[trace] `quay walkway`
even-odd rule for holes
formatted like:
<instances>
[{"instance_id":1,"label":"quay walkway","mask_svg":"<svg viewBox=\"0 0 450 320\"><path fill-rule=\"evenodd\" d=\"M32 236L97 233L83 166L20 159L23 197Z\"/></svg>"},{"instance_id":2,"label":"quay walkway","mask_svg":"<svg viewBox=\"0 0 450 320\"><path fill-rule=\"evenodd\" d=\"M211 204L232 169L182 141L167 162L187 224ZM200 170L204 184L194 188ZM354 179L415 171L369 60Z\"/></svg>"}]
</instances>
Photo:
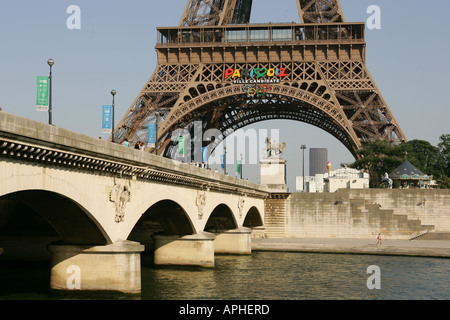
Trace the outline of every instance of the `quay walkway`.
<instances>
[{"instance_id":1,"label":"quay walkway","mask_svg":"<svg viewBox=\"0 0 450 320\"><path fill-rule=\"evenodd\" d=\"M381 246L376 246L378 240L374 239L336 239L332 238L326 239L269 238L262 239L255 237L252 241L252 251L275 251L294 252L317 253L361 254L382 255L392 255L415 256L443 258L450 258L450 240L383 240Z\"/></svg>"}]
</instances>

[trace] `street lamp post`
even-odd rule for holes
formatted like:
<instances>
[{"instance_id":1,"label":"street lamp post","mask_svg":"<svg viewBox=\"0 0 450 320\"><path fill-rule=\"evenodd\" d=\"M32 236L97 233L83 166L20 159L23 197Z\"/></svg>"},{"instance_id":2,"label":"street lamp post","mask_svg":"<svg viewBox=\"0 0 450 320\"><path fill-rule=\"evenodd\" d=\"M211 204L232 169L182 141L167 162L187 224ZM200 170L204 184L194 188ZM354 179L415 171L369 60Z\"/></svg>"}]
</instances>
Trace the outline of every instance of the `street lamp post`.
<instances>
[{"instance_id":1,"label":"street lamp post","mask_svg":"<svg viewBox=\"0 0 450 320\"><path fill-rule=\"evenodd\" d=\"M302 144L301 149L303 152L303 192L305 192L305 186L306 188L305 179L305 151L307 148L307 146Z\"/></svg>"},{"instance_id":2,"label":"street lamp post","mask_svg":"<svg viewBox=\"0 0 450 320\"><path fill-rule=\"evenodd\" d=\"M116 90L112 90L111 93L113 98L112 107L112 136L111 140L114 144L115 140L114 136L115 124L115 100Z\"/></svg>"},{"instance_id":3,"label":"street lamp post","mask_svg":"<svg viewBox=\"0 0 450 320\"><path fill-rule=\"evenodd\" d=\"M158 148L159 144L158 139L159 139L158 135L159 125L161 121L161 117L164 116L164 113L160 111L159 111L157 112L156 113L156 120L155 137L155 148L154 152L157 156L158 152Z\"/></svg>"},{"instance_id":4,"label":"street lamp post","mask_svg":"<svg viewBox=\"0 0 450 320\"><path fill-rule=\"evenodd\" d=\"M224 156L223 160L224 164L224 175L227 175L227 164L226 160L227 156L227 148L228 147L224 146Z\"/></svg>"},{"instance_id":5,"label":"street lamp post","mask_svg":"<svg viewBox=\"0 0 450 320\"><path fill-rule=\"evenodd\" d=\"M49 111L48 109L49 115L49 125L52 125L52 67L54 64L55 63L53 59L48 59L48 61L47 62L50 67L49 82Z\"/></svg>"},{"instance_id":6,"label":"street lamp post","mask_svg":"<svg viewBox=\"0 0 450 320\"><path fill-rule=\"evenodd\" d=\"M240 178L243 179L243 154L241 154L241 161L240 172L241 170L240 174Z\"/></svg>"}]
</instances>

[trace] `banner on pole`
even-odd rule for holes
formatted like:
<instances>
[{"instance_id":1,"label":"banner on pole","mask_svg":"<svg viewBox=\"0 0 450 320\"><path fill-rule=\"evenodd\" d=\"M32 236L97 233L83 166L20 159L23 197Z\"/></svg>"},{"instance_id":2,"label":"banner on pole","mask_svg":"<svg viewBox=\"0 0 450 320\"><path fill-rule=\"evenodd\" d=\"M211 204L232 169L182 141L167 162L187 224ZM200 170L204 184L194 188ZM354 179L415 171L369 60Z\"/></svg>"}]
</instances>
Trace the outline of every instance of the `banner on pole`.
<instances>
[{"instance_id":1,"label":"banner on pole","mask_svg":"<svg viewBox=\"0 0 450 320\"><path fill-rule=\"evenodd\" d=\"M227 156L223 155L221 157L221 168L224 169L225 169L225 159L226 161L225 157Z\"/></svg>"},{"instance_id":2,"label":"banner on pole","mask_svg":"<svg viewBox=\"0 0 450 320\"><path fill-rule=\"evenodd\" d=\"M242 164L240 160L237 161L237 166L236 171L237 173L241 173L242 169Z\"/></svg>"},{"instance_id":3,"label":"banner on pole","mask_svg":"<svg viewBox=\"0 0 450 320\"><path fill-rule=\"evenodd\" d=\"M112 106L110 105L104 105L103 108L103 115L102 120L103 118L102 125L102 133L109 134L113 133L112 132Z\"/></svg>"},{"instance_id":4,"label":"banner on pole","mask_svg":"<svg viewBox=\"0 0 450 320\"><path fill-rule=\"evenodd\" d=\"M48 111L49 109L49 77L44 77L38 76L37 79L37 94L36 107L36 111Z\"/></svg>"},{"instance_id":5,"label":"banner on pole","mask_svg":"<svg viewBox=\"0 0 450 320\"><path fill-rule=\"evenodd\" d=\"M208 147L203 147L202 150L202 162L207 163L208 161Z\"/></svg>"},{"instance_id":6,"label":"banner on pole","mask_svg":"<svg viewBox=\"0 0 450 320\"><path fill-rule=\"evenodd\" d=\"M156 146L156 123L150 123L148 126L148 147L153 148L157 147Z\"/></svg>"},{"instance_id":7,"label":"banner on pole","mask_svg":"<svg viewBox=\"0 0 450 320\"><path fill-rule=\"evenodd\" d=\"M179 137L178 140L178 154L183 157L184 157L185 151L185 138L183 137Z\"/></svg>"}]
</instances>

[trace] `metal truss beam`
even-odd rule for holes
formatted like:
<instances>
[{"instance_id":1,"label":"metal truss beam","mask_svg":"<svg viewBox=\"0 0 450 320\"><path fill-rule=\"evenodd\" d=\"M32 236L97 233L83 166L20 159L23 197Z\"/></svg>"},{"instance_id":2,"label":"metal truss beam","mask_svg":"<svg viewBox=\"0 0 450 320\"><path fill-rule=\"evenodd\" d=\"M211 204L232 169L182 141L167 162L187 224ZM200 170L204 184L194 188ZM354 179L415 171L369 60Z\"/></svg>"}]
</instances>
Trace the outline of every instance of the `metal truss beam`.
<instances>
[{"instance_id":1,"label":"metal truss beam","mask_svg":"<svg viewBox=\"0 0 450 320\"><path fill-rule=\"evenodd\" d=\"M356 156L356 151L365 143L376 140L384 140L394 143L407 142L406 138L366 67L365 25L361 23L346 23L339 0L297 0L299 11L303 24L262 24L258 25L234 24L249 21L252 0L189 0L178 27L158 28L159 36L157 47L158 61L156 69L115 130L116 141L146 141L148 124L155 121L158 125L157 146L152 152L162 155L169 155L173 146L172 135L177 129L190 127L194 121L202 121L204 129L215 128L225 132L238 129L256 122L273 119L287 119L301 121L318 127L334 136ZM265 81L265 93L260 95L249 94L248 85L259 93ZM253 82L263 73L263 84ZM275 73L284 75L277 78Z\"/></svg>"}]
</instances>

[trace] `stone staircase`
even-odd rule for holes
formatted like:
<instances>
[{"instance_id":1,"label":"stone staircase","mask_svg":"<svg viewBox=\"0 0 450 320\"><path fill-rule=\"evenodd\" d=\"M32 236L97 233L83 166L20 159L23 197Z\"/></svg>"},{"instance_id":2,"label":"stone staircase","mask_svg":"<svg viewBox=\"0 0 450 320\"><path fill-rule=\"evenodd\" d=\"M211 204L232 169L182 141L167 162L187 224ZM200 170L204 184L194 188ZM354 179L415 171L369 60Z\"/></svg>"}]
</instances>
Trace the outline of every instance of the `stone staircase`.
<instances>
[{"instance_id":1,"label":"stone staircase","mask_svg":"<svg viewBox=\"0 0 450 320\"><path fill-rule=\"evenodd\" d=\"M435 226L422 224L421 220L404 214L404 210L400 210L400 215L395 208L383 208L379 203L374 203L373 199L356 198L340 194L294 194L285 196L278 195L266 201L265 214L265 228L263 235L268 238L370 238L375 237L380 231L385 239L398 239L409 240L435 231Z\"/></svg>"},{"instance_id":2,"label":"stone staircase","mask_svg":"<svg viewBox=\"0 0 450 320\"><path fill-rule=\"evenodd\" d=\"M428 225L422 225L421 221L417 219L411 219L405 214L396 214L394 209L383 209L381 205L377 203L373 203L364 199L348 199L351 206L351 212L354 226L361 224L364 224L372 230L377 230L382 233L384 238L408 239L430 233L434 231L434 226Z\"/></svg>"},{"instance_id":3,"label":"stone staircase","mask_svg":"<svg viewBox=\"0 0 450 320\"><path fill-rule=\"evenodd\" d=\"M436 232L428 232L415 237L410 239L411 241L418 240L437 240L442 241L442 240L446 241L450 241L450 233Z\"/></svg>"}]
</instances>

